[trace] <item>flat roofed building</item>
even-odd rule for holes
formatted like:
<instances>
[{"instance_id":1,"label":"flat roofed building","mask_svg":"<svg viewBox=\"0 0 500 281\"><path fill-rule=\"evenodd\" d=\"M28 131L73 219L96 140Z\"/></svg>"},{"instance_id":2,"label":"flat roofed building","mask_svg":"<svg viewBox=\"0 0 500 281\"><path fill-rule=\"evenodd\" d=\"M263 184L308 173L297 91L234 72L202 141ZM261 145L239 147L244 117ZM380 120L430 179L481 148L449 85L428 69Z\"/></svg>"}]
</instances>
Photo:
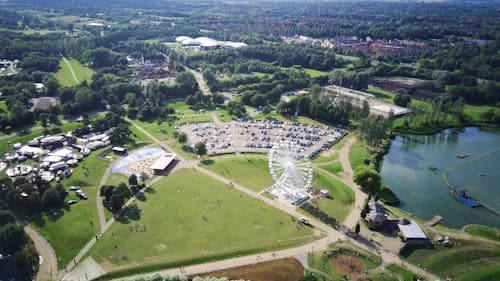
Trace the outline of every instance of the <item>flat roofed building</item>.
<instances>
[{"instance_id":1,"label":"flat roofed building","mask_svg":"<svg viewBox=\"0 0 500 281\"><path fill-rule=\"evenodd\" d=\"M411 220L402 219L398 224L398 228L401 236L405 242L411 240L427 240L428 238L417 223L415 221Z\"/></svg>"},{"instance_id":2,"label":"flat roofed building","mask_svg":"<svg viewBox=\"0 0 500 281\"><path fill-rule=\"evenodd\" d=\"M153 163L150 167L154 172L155 173L160 173L164 172L171 163L175 158L178 155L174 153L168 153L162 156Z\"/></svg>"},{"instance_id":3,"label":"flat roofed building","mask_svg":"<svg viewBox=\"0 0 500 281\"><path fill-rule=\"evenodd\" d=\"M114 153L119 154L125 154L127 151L127 149L123 147L121 147L115 146L117 147L113 147L112 149Z\"/></svg>"}]
</instances>

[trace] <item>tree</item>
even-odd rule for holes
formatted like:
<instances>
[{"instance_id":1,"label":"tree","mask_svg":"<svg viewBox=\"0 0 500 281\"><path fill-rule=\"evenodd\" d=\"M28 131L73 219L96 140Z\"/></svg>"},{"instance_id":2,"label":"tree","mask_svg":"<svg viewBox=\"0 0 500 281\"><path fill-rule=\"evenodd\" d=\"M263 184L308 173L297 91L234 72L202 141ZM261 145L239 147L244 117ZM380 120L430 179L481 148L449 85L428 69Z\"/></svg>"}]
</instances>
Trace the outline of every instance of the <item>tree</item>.
<instances>
[{"instance_id":1,"label":"tree","mask_svg":"<svg viewBox=\"0 0 500 281\"><path fill-rule=\"evenodd\" d=\"M225 100L223 95L214 93L211 97L214 104L218 105L223 104Z\"/></svg>"},{"instance_id":2,"label":"tree","mask_svg":"<svg viewBox=\"0 0 500 281\"><path fill-rule=\"evenodd\" d=\"M269 105L265 105L264 107L263 105L261 112L266 115L270 113L271 113L272 109L273 108Z\"/></svg>"},{"instance_id":3,"label":"tree","mask_svg":"<svg viewBox=\"0 0 500 281\"><path fill-rule=\"evenodd\" d=\"M355 169L354 174L354 179L353 177L354 182L361 186L363 189L370 193L374 193L376 192L380 189L381 185L381 177L376 171L365 166L359 166Z\"/></svg>"},{"instance_id":4,"label":"tree","mask_svg":"<svg viewBox=\"0 0 500 281\"><path fill-rule=\"evenodd\" d=\"M360 230L360 226L359 222L358 222L355 227L355 233L358 234L359 234Z\"/></svg>"},{"instance_id":5,"label":"tree","mask_svg":"<svg viewBox=\"0 0 500 281\"><path fill-rule=\"evenodd\" d=\"M201 142L199 142L195 144L195 153L201 156L201 155L205 155L207 152L206 146L205 143Z\"/></svg>"},{"instance_id":6,"label":"tree","mask_svg":"<svg viewBox=\"0 0 500 281\"><path fill-rule=\"evenodd\" d=\"M401 94L396 94L394 97L393 102L394 100L394 104L399 105L397 106L407 107L410 102L411 102L411 98L409 95Z\"/></svg>"},{"instance_id":7,"label":"tree","mask_svg":"<svg viewBox=\"0 0 500 281\"><path fill-rule=\"evenodd\" d=\"M182 132L183 133L179 133L177 137L178 142L182 145L185 145L183 144L187 143L188 138L186 133Z\"/></svg>"},{"instance_id":8,"label":"tree","mask_svg":"<svg viewBox=\"0 0 500 281\"><path fill-rule=\"evenodd\" d=\"M188 95L185 99L185 103L189 106L191 106L195 105L197 101L196 100L194 96L192 95Z\"/></svg>"},{"instance_id":9,"label":"tree","mask_svg":"<svg viewBox=\"0 0 500 281\"><path fill-rule=\"evenodd\" d=\"M129 177L128 182L129 186L137 186L138 184L138 180L136 175L134 174L133 174Z\"/></svg>"},{"instance_id":10,"label":"tree","mask_svg":"<svg viewBox=\"0 0 500 281\"><path fill-rule=\"evenodd\" d=\"M305 275L307 276L303 276L297 279L297 281L318 281L318 280L315 276L311 275Z\"/></svg>"},{"instance_id":11,"label":"tree","mask_svg":"<svg viewBox=\"0 0 500 281\"><path fill-rule=\"evenodd\" d=\"M28 240L26 236L22 227L16 224L12 223L7 224L0 227L0 252L7 254L13 254L20 249L26 244Z\"/></svg>"},{"instance_id":12,"label":"tree","mask_svg":"<svg viewBox=\"0 0 500 281\"><path fill-rule=\"evenodd\" d=\"M234 115L238 117L242 117L246 112L246 110L244 106L241 102L235 101L231 101L227 104L228 112L230 115Z\"/></svg>"}]
</instances>

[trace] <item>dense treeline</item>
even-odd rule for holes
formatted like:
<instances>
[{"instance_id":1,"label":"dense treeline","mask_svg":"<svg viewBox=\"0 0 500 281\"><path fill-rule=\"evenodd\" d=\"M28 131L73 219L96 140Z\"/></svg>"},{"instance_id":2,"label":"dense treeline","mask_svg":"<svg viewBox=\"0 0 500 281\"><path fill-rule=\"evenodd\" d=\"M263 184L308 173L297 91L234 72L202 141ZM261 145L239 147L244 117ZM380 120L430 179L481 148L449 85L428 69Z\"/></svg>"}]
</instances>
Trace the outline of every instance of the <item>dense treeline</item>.
<instances>
[{"instance_id":1,"label":"dense treeline","mask_svg":"<svg viewBox=\"0 0 500 281\"><path fill-rule=\"evenodd\" d=\"M17 224L14 215L9 211L4 209L5 206L0 206L0 254L6 256L11 255L14 257L14 261L21 276L22 280L32 280L38 270L39 264L39 257L33 243L24 231L23 227Z\"/></svg>"}]
</instances>

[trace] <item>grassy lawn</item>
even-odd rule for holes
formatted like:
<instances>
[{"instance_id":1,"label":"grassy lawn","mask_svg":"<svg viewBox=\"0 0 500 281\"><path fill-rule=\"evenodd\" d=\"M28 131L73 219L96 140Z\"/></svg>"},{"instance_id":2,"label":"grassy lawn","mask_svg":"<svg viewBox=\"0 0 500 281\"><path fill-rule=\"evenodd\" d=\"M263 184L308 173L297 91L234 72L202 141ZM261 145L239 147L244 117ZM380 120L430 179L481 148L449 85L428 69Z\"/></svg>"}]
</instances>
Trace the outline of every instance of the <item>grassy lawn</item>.
<instances>
[{"instance_id":1,"label":"grassy lawn","mask_svg":"<svg viewBox=\"0 0 500 281\"><path fill-rule=\"evenodd\" d=\"M18 142L24 145L29 141L36 137L46 134L46 133L51 134L56 134L56 133L72 131L82 124L78 122L70 122L61 125L48 128L48 133L43 129L37 130L23 134L18 134L14 136L0 141L0 153L4 153L7 151L12 150L12 147L8 145L9 142L13 144Z\"/></svg>"},{"instance_id":2,"label":"grassy lawn","mask_svg":"<svg viewBox=\"0 0 500 281\"><path fill-rule=\"evenodd\" d=\"M261 191L271 186L274 182L271 177L268 166L268 159L267 155L249 154L251 155L239 156L232 155L212 157L211 158L201 162L202 166L232 181L255 191Z\"/></svg>"},{"instance_id":3,"label":"grassy lawn","mask_svg":"<svg viewBox=\"0 0 500 281\"><path fill-rule=\"evenodd\" d=\"M93 152L76 167L71 177L63 182L64 186L76 185L80 186L83 192L88 196L88 200L79 200L73 191L65 200L68 201L73 199L78 201L78 203L67 208L62 216L55 220L46 215L33 217L29 219L35 227L39 230L50 243L54 249L58 258L58 266L61 268L67 265L72 259L95 234L98 230L99 226L96 204L96 198L97 188L106 168L110 165L110 161L104 161L97 158L98 154L107 148Z\"/></svg>"},{"instance_id":4,"label":"grassy lawn","mask_svg":"<svg viewBox=\"0 0 500 281\"><path fill-rule=\"evenodd\" d=\"M60 67L59 71L55 75L56 78L62 86L74 86L78 84L73 78L70 69L65 61L61 60L59 63ZM75 59L68 60L72 67L74 71L76 76L80 83L85 80L89 82L93 74L92 70L82 65Z\"/></svg>"},{"instance_id":5,"label":"grassy lawn","mask_svg":"<svg viewBox=\"0 0 500 281\"><path fill-rule=\"evenodd\" d=\"M5 101L0 101L0 112L10 113L9 112L9 110L8 109Z\"/></svg>"},{"instance_id":6,"label":"grassy lawn","mask_svg":"<svg viewBox=\"0 0 500 281\"><path fill-rule=\"evenodd\" d=\"M340 175L343 171L342 165L338 162L335 162L324 165L319 165L318 167L329 172L338 176L340 176Z\"/></svg>"},{"instance_id":7,"label":"grassy lawn","mask_svg":"<svg viewBox=\"0 0 500 281\"><path fill-rule=\"evenodd\" d=\"M463 112L464 112L464 115L468 116L475 122L480 122L481 120L481 115L488 111L492 109L494 110L498 110L496 107L492 106L485 105L471 104L465 104Z\"/></svg>"},{"instance_id":8,"label":"grassy lawn","mask_svg":"<svg viewBox=\"0 0 500 281\"><path fill-rule=\"evenodd\" d=\"M393 101L395 94L389 91L384 90L380 89L372 88L368 88L367 92L368 92L376 96L376 98L387 102L392 104L394 103Z\"/></svg>"},{"instance_id":9,"label":"grassy lawn","mask_svg":"<svg viewBox=\"0 0 500 281\"><path fill-rule=\"evenodd\" d=\"M349 160L353 169L354 169L359 166L366 165L364 162L365 159L371 159L371 155L367 147L360 141L358 141L353 144L349 156Z\"/></svg>"},{"instance_id":10,"label":"grassy lawn","mask_svg":"<svg viewBox=\"0 0 500 281\"><path fill-rule=\"evenodd\" d=\"M331 152L333 153L329 156L326 156L322 155L326 152L323 152L316 158L310 161L312 162L312 163L321 165L322 163L334 161L338 159L339 157L339 152Z\"/></svg>"},{"instance_id":11,"label":"grassy lawn","mask_svg":"<svg viewBox=\"0 0 500 281\"><path fill-rule=\"evenodd\" d=\"M475 281L494 280L498 280L498 279L500 275L500 266L496 265L497 266L488 266L479 268L479 269L472 272L466 273L457 277L455 280L462 281Z\"/></svg>"},{"instance_id":12,"label":"grassy lawn","mask_svg":"<svg viewBox=\"0 0 500 281\"><path fill-rule=\"evenodd\" d=\"M409 271L402 267L395 264L390 264L385 268L397 274L401 277L403 281L413 281L414 279L417 275Z\"/></svg>"},{"instance_id":13,"label":"grassy lawn","mask_svg":"<svg viewBox=\"0 0 500 281\"><path fill-rule=\"evenodd\" d=\"M188 169L178 169L152 186L154 191L146 194L147 200L136 202L141 211L139 220L126 223L115 223L90 252L91 256L109 271L128 269L124 274L142 272L184 264L191 264L280 248L285 248L309 242L314 239L313 229L306 227L298 227L295 222L290 220L290 216L249 197L234 189L230 189L223 184L199 172ZM121 258L126 254L126 259ZM115 233L112 237L109 233ZM115 256L116 260L110 259Z\"/></svg>"},{"instance_id":14,"label":"grassy lawn","mask_svg":"<svg viewBox=\"0 0 500 281\"><path fill-rule=\"evenodd\" d=\"M433 249L410 249L402 254L410 263L418 264L422 267L442 276L448 276L453 279L464 274L471 274L474 272L483 272L483 274L492 274L491 270L487 269L493 267L500 268L500 245L492 242L468 241L460 241L460 244L450 248L439 246Z\"/></svg>"},{"instance_id":15,"label":"grassy lawn","mask_svg":"<svg viewBox=\"0 0 500 281\"><path fill-rule=\"evenodd\" d=\"M329 190L332 198L323 198L316 200L316 203L311 202L309 203L318 208L329 216L338 220L339 221L343 221L349 212L350 208L354 201L354 193L350 188L340 181L330 176L325 173L315 169L313 179L315 185L322 188Z\"/></svg>"},{"instance_id":16,"label":"grassy lawn","mask_svg":"<svg viewBox=\"0 0 500 281\"><path fill-rule=\"evenodd\" d=\"M359 258L365 269L372 269L378 267L381 261L381 258L358 248L352 245L344 243L331 244L328 250L328 257L323 256L325 251L319 251L311 253L308 257L308 261L310 268L315 269L321 271L325 273L331 277L337 280L341 280L344 275L350 275L340 271L332 265L332 260L336 257L343 255L348 256L353 258ZM336 251L333 253L330 251Z\"/></svg>"},{"instance_id":17,"label":"grassy lawn","mask_svg":"<svg viewBox=\"0 0 500 281\"><path fill-rule=\"evenodd\" d=\"M328 71L323 71L312 69L307 68L303 68L304 71L312 78L314 78L322 76L328 76L330 72Z\"/></svg>"},{"instance_id":18,"label":"grassy lawn","mask_svg":"<svg viewBox=\"0 0 500 281\"><path fill-rule=\"evenodd\" d=\"M500 231L497 230L489 227L478 225L469 225L464 228L466 233L476 236L500 242Z\"/></svg>"}]
</instances>

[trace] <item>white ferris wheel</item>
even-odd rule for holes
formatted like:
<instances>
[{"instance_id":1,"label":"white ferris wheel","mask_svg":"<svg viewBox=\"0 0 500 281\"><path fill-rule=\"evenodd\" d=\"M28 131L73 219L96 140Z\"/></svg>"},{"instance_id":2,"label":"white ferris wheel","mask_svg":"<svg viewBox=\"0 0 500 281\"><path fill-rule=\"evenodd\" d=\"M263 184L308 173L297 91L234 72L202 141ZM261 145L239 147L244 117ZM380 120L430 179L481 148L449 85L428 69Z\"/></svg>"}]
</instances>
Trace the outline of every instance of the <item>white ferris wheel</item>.
<instances>
[{"instance_id":1,"label":"white ferris wheel","mask_svg":"<svg viewBox=\"0 0 500 281\"><path fill-rule=\"evenodd\" d=\"M270 172L275 183L273 187L268 191L278 198L282 198L294 203L308 198L308 191L312 186L312 176L313 174L310 159L301 152L301 148L297 145L293 143L285 141L281 141L273 146L269 153L269 166Z\"/></svg>"}]
</instances>

